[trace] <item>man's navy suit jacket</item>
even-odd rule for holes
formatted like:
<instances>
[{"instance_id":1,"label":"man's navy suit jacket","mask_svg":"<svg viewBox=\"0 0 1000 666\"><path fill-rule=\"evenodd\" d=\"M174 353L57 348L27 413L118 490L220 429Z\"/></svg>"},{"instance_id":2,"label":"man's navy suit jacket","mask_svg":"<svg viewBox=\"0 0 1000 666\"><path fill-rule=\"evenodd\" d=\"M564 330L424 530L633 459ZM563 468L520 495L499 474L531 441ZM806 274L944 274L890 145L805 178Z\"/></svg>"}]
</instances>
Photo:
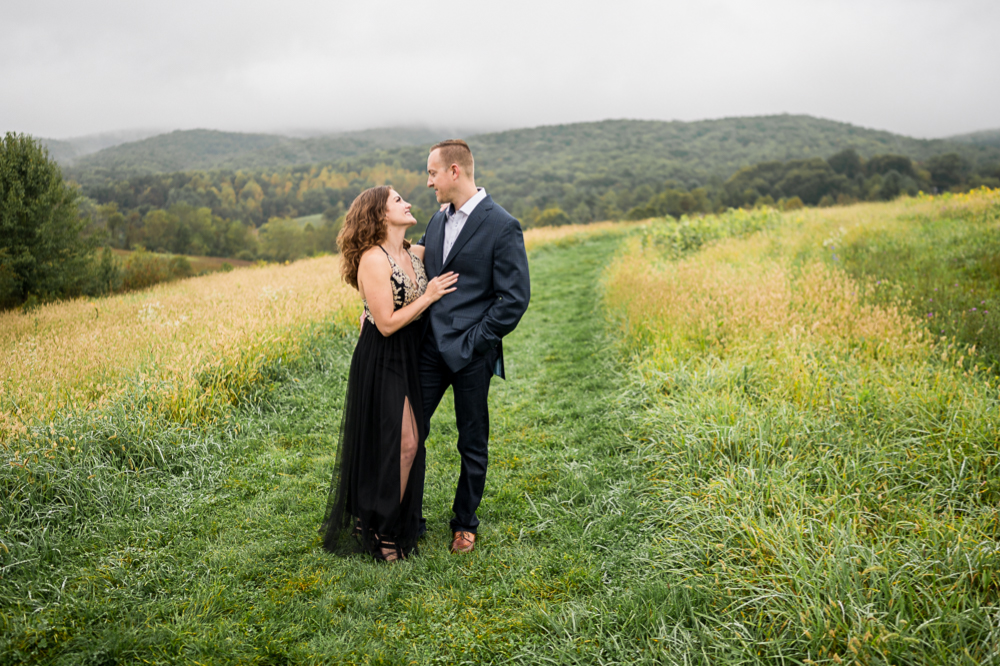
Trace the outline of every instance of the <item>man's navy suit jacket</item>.
<instances>
[{"instance_id":1,"label":"man's navy suit jacket","mask_svg":"<svg viewBox=\"0 0 1000 666\"><path fill-rule=\"evenodd\" d=\"M429 280L449 270L459 273L457 289L430 306L427 335L432 338L450 370L457 373L474 358L474 354L486 355L495 352L495 373L504 378L501 339L515 328L528 306L530 297L529 271L522 231L519 222L487 195L476 207L466 221L447 258L443 258L445 212L439 211L431 219L419 243L425 246L424 264Z\"/></svg>"}]
</instances>

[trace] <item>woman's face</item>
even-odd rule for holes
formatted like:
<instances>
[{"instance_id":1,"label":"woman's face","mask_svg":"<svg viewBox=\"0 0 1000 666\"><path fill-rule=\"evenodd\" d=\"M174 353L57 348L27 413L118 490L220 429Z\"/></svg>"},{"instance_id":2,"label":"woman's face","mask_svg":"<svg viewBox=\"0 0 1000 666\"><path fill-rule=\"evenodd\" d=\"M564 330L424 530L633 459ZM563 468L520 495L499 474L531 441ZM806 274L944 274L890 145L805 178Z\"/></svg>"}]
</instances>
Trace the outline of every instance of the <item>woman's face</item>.
<instances>
[{"instance_id":1,"label":"woman's face","mask_svg":"<svg viewBox=\"0 0 1000 666\"><path fill-rule=\"evenodd\" d=\"M400 226L409 227L415 225L417 221L410 212L411 205L403 200L401 196L396 191L391 189L389 195L386 208L386 221L388 226Z\"/></svg>"}]
</instances>

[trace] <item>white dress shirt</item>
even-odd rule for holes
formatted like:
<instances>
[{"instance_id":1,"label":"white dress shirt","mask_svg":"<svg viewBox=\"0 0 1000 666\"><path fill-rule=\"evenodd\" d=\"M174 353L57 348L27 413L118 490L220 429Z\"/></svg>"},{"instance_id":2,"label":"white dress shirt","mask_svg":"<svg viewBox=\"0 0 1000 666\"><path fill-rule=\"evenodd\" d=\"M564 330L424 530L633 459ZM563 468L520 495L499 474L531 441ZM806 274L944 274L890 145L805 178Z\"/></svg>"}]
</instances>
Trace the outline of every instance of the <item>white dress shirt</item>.
<instances>
[{"instance_id":1,"label":"white dress shirt","mask_svg":"<svg viewBox=\"0 0 1000 666\"><path fill-rule=\"evenodd\" d=\"M449 210L446 212L447 218L445 223L444 236L443 259L446 261L451 250L460 233L469 217L479 203L483 201L487 195L483 188L477 188L477 193L466 202L459 210L452 212L453 205L449 206Z\"/></svg>"}]
</instances>

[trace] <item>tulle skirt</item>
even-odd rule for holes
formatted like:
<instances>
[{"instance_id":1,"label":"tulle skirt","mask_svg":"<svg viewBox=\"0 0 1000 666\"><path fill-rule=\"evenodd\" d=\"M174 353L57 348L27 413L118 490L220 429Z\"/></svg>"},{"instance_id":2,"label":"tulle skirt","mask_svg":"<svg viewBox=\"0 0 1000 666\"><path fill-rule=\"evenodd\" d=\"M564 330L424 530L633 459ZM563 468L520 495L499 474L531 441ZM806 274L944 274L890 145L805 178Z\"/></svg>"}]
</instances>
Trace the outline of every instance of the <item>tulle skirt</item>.
<instances>
[{"instance_id":1,"label":"tulle skirt","mask_svg":"<svg viewBox=\"0 0 1000 666\"><path fill-rule=\"evenodd\" d=\"M386 338L369 322L365 322L352 358L337 456L321 532L325 550L343 553L360 548L378 558L380 541L393 541L406 556L415 550L418 533L424 482L425 454L424 443L425 437L419 379L419 352L423 329L422 321L418 320ZM401 437L404 417L409 419L418 441L417 452L410 470L405 491L400 498L400 470Z\"/></svg>"}]
</instances>

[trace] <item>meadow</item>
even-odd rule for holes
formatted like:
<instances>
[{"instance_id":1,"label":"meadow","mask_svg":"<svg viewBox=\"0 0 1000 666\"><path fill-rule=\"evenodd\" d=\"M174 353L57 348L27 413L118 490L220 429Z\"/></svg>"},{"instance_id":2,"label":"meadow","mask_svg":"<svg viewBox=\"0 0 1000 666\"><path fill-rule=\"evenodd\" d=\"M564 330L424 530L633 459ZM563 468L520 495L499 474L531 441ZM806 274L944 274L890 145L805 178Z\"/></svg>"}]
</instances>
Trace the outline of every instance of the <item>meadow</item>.
<instances>
[{"instance_id":1,"label":"meadow","mask_svg":"<svg viewBox=\"0 0 1000 666\"><path fill-rule=\"evenodd\" d=\"M942 335L963 322L965 311L945 311L946 325L920 317L924 303L907 298L912 292L976 291L980 286L962 275L987 247L981 232L1000 230L1000 199L995 191L786 214L773 231L719 241L695 253L679 252L655 224L633 239L609 270L607 304L617 315L624 346L651 402L641 434L659 509L646 519L664 535L651 558L674 579L699 589L702 607L711 609L766 660L877 663L987 663L998 657L998 501L1000 497L1000 417L994 355L982 371L976 345L990 348L995 333L976 326L973 339ZM849 258L875 254L864 271L842 270L844 246ZM956 247L975 248L962 262L943 261ZM886 247L916 250L888 262ZM937 265L934 272L913 270L912 263ZM885 298L890 289L903 298Z\"/></svg>"},{"instance_id":2,"label":"meadow","mask_svg":"<svg viewBox=\"0 0 1000 666\"><path fill-rule=\"evenodd\" d=\"M57 304L0 318L3 436L0 442L0 663L601 663L985 664L1000 658L998 510L1000 499L1000 408L992 320L969 325L970 308L991 304L1000 194L983 191L825 209L732 211L718 216L531 230L526 235L533 281L532 307L505 345L509 379L493 385L490 471L479 547L470 557L447 554L449 506L458 466L451 402L446 399L432 423L425 507L430 528L417 558L392 566L322 553L317 532L332 464L357 309L354 294L338 282L335 258L235 270L105 299ZM926 300L957 284L930 318Z\"/></svg>"},{"instance_id":3,"label":"meadow","mask_svg":"<svg viewBox=\"0 0 1000 666\"><path fill-rule=\"evenodd\" d=\"M0 364L4 369L0 394L0 443L9 441L12 436L28 434L28 423L49 422L58 414L90 414L109 404L121 405L147 401L176 420L202 419L218 404L228 404L266 368L293 354L313 326L336 320L337 313L356 300L352 290L340 280L337 258L323 257L286 266L274 265L226 272L101 299L84 299L47 305L27 313L12 311L0 314ZM132 390L142 395L123 399Z\"/></svg>"}]
</instances>

